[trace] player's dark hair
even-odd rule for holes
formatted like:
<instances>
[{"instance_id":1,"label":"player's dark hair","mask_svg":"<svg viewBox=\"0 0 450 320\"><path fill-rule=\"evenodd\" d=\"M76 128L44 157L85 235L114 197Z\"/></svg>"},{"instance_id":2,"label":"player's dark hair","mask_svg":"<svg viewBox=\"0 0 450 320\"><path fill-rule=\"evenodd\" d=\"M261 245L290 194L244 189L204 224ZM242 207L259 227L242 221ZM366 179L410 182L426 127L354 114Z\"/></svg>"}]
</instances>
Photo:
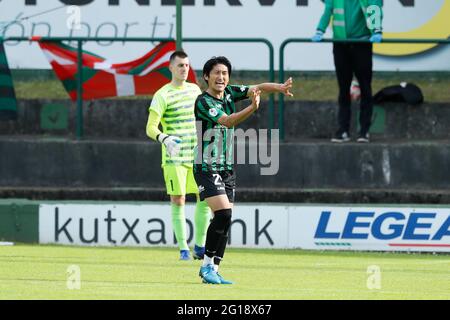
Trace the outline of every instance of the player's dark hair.
<instances>
[{"instance_id":1,"label":"player's dark hair","mask_svg":"<svg viewBox=\"0 0 450 320\"><path fill-rule=\"evenodd\" d=\"M170 57L170 63L172 63L177 57L183 59L188 57L188 56L184 51L180 50L173 52Z\"/></svg>"},{"instance_id":2,"label":"player's dark hair","mask_svg":"<svg viewBox=\"0 0 450 320\"><path fill-rule=\"evenodd\" d=\"M205 75L209 77L210 73L216 65L221 64L226 66L228 70L229 76L231 76L232 71L232 67L230 62L227 58L223 56L219 56L219 57L214 56L206 62L203 68L203 79L207 82L205 78Z\"/></svg>"}]
</instances>

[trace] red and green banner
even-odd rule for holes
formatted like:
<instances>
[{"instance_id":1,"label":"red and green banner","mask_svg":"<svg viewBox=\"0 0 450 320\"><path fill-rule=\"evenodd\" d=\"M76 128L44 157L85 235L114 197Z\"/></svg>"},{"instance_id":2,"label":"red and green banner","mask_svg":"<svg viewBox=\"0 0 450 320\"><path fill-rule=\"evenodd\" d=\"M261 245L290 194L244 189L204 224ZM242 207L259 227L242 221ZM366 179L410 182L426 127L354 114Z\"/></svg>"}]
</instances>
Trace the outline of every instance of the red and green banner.
<instances>
[{"instance_id":1,"label":"red and green banner","mask_svg":"<svg viewBox=\"0 0 450 320\"><path fill-rule=\"evenodd\" d=\"M82 56L82 60L83 100L88 100L120 96L145 95L152 95L160 88L171 80L171 74L169 70L169 60L170 56L176 49L175 42L162 42L142 57L129 62L116 64L109 61L104 58L84 50ZM74 102L77 98L77 84L78 78L77 57L77 48L59 42L39 41L39 45L44 52L57 76L62 82L64 87ZM189 75L188 81L196 83L195 73L191 67Z\"/></svg>"},{"instance_id":2,"label":"red and green banner","mask_svg":"<svg viewBox=\"0 0 450 320\"><path fill-rule=\"evenodd\" d=\"M17 117L17 102L14 88L10 69L9 68L7 59L3 43L3 41L0 41L0 120L15 120Z\"/></svg>"}]
</instances>

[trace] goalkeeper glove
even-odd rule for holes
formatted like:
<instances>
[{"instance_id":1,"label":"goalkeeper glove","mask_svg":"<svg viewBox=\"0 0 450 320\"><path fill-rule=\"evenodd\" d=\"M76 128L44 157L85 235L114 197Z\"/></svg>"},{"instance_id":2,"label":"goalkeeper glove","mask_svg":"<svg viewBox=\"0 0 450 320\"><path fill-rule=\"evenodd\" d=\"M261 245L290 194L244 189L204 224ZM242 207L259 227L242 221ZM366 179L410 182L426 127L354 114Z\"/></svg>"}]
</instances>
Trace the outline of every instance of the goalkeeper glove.
<instances>
[{"instance_id":1,"label":"goalkeeper glove","mask_svg":"<svg viewBox=\"0 0 450 320\"><path fill-rule=\"evenodd\" d=\"M311 40L314 42L318 42L322 41L324 33L322 31L318 30L317 30L315 35L313 36Z\"/></svg>"},{"instance_id":2,"label":"goalkeeper glove","mask_svg":"<svg viewBox=\"0 0 450 320\"><path fill-rule=\"evenodd\" d=\"M180 143L181 143L181 139L175 136L171 136L161 133L158 137L158 141L166 146L166 150L169 156L171 157L175 156L179 153L181 148Z\"/></svg>"}]
</instances>

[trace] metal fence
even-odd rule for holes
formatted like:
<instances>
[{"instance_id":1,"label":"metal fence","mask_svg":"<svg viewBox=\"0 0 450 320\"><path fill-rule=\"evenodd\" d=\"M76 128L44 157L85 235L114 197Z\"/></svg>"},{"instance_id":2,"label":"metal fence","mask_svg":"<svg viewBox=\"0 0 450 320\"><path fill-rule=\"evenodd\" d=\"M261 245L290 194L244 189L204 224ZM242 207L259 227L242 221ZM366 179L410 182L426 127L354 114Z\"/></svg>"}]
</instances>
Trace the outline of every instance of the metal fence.
<instances>
[{"instance_id":1,"label":"metal fence","mask_svg":"<svg viewBox=\"0 0 450 320\"><path fill-rule=\"evenodd\" d=\"M68 41L77 43L78 61L78 74L80 75L77 80L77 98L76 137L80 140L83 136L83 103L82 96L83 90L82 85L83 81L81 72L82 68L82 59L83 43L89 41L131 42L161 42L176 41L171 38L148 38L144 37L138 38L126 38L122 37L118 38L102 37L43 37L39 40L46 41ZM269 82L275 82L274 53L274 48L271 42L264 38L184 38L182 42L205 43L260 43L266 45L269 51ZM279 83L285 82L285 57L284 57L287 45L293 43L312 43L316 44L327 43L369 43L369 40L351 39L344 40L324 39L320 42L314 42L309 38L289 38L282 42L279 49ZM386 39L381 43L402 44L450 44L450 39ZM283 94L280 94L278 101L278 112L279 116L278 121L281 142L285 139L284 111L285 103ZM273 129L275 126L275 103L274 94L269 95L269 110L268 129ZM5 41L30 41L31 39L27 37L10 37L2 40Z\"/></svg>"},{"instance_id":2,"label":"metal fence","mask_svg":"<svg viewBox=\"0 0 450 320\"><path fill-rule=\"evenodd\" d=\"M291 43L312 43L316 44L327 43L370 43L370 40L352 39L341 40L329 39L324 39L319 42L314 42L309 38L292 38L284 40L280 46L279 53L279 81L284 83L285 71L284 69L285 65L285 60L284 56L287 45ZM450 44L450 40L446 39L386 39L380 43L403 44ZM280 140L284 141L285 137L284 112L285 108L284 99L284 95L280 93L278 102L279 114L279 119L278 117Z\"/></svg>"},{"instance_id":3,"label":"metal fence","mask_svg":"<svg viewBox=\"0 0 450 320\"><path fill-rule=\"evenodd\" d=\"M77 71L78 76L77 81L77 100L76 133L77 139L81 139L84 135L83 112L83 102L82 98L83 90L82 85L83 81L82 74L82 61L83 43L89 41L132 42L163 42L176 41L171 38L148 38L144 37L136 38L126 38L122 37L118 38L102 37L41 37L39 41L68 41L77 43L78 62ZM187 42L200 43L198 42L209 43L215 42L222 43L229 42L240 43L259 43L264 44L268 47L269 53L269 77L268 81L273 82L275 81L274 61L274 48L271 42L266 39L260 38L184 38L182 42ZM268 123L269 129L274 128L274 94L271 94L269 98L269 110L270 108ZM5 41L29 41L33 39L25 37L10 37L2 40Z\"/></svg>"}]
</instances>

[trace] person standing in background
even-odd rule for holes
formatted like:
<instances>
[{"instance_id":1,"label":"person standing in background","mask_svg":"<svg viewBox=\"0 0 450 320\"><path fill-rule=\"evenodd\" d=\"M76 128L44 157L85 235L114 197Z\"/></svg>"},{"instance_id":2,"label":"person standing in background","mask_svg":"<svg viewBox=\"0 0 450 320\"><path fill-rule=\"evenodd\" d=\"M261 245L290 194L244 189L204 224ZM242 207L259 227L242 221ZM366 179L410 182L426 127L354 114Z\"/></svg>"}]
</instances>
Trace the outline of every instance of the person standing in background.
<instances>
[{"instance_id":1,"label":"person standing in background","mask_svg":"<svg viewBox=\"0 0 450 320\"><path fill-rule=\"evenodd\" d=\"M317 42L321 41L331 19L333 27L333 39L337 40L356 39L366 39L371 41L366 43L344 43L334 42L333 47L334 60L339 89L338 129L331 141L339 143L350 141L351 101L350 91L353 75L358 79L361 92L359 124L360 128L357 142L369 142L369 133L373 109L372 84L373 62L373 43L379 43L382 39L382 20L383 16L382 5L382 0L325 0L325 8L312 41Z\"/></svg>"}]
</instances>

